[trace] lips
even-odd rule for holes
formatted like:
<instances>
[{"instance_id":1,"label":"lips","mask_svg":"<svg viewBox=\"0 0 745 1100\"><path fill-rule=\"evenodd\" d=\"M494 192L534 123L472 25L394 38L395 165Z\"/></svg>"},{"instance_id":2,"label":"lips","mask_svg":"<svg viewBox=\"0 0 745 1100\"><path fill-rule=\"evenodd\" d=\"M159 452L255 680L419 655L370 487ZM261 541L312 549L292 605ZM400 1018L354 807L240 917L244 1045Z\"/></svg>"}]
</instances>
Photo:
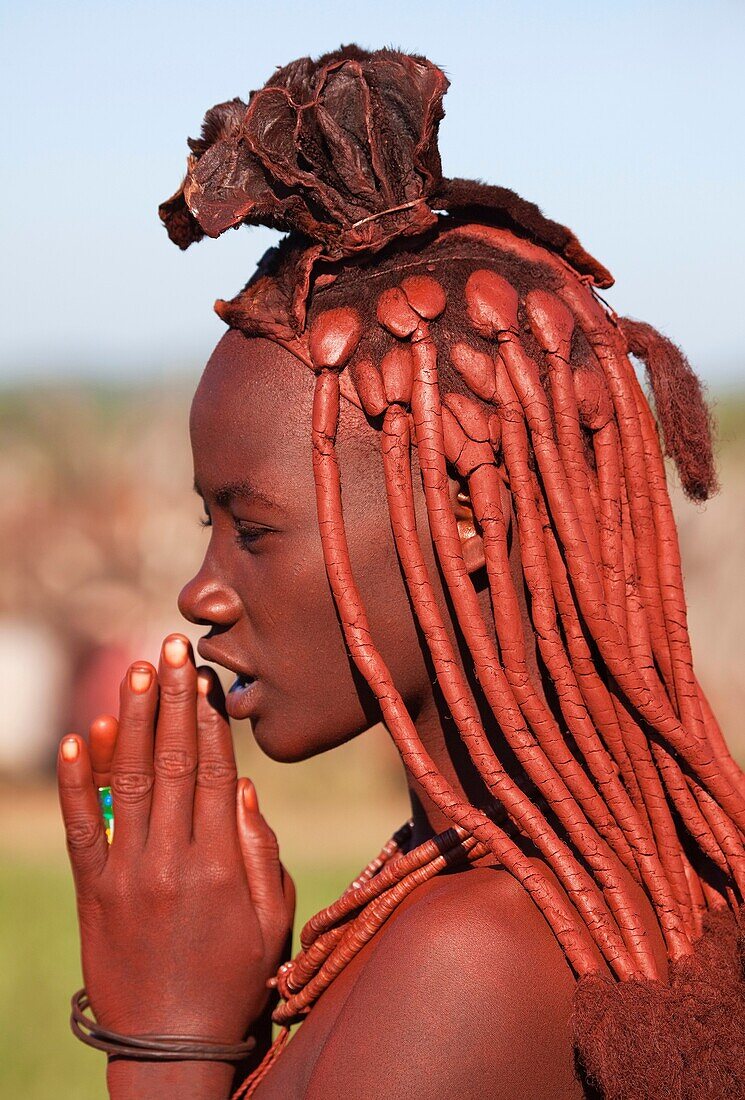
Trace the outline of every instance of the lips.
<instances>
[{"instance_id":1,"label":"lips","mask_svg":"<svg viewBox=\"0 0 745 1100\"><path fill-rule=\"evenodd\" d=\"M200 639L197 644L197 651L203 659L220 666L247 680L253 680L257 678L254 672L231 658L220 650L217 646L213 645L211 637L207 636Z\"/></svg>"},{"instance_id":2,"label":"lips","mask_svg":"<svg viewBox=\"0 0 745 1100\"><path fill-rule=\"evenodd\" d=\"M259 686L259 682L254 678L239 675L232 685L226 697L226 710L230 717L239 721L250 717L255 713L255 701Z\"/></svg>"},{"instance_id":3,"label":"lips","mask_svg":"<svg viewBox=\"0 0 745 1100\"><path fill-rule=\"evenodd\" d=\"M226 709L230 717L239 720L250 717L253 712L254 703L259 686L259 680L254 674L220 652L218 648L212 645L209 638L203 638L198 642L197 649L202 658L227 669L236 674L236 679L230 688L226 697Z\"/></svg>"}]
</instances>

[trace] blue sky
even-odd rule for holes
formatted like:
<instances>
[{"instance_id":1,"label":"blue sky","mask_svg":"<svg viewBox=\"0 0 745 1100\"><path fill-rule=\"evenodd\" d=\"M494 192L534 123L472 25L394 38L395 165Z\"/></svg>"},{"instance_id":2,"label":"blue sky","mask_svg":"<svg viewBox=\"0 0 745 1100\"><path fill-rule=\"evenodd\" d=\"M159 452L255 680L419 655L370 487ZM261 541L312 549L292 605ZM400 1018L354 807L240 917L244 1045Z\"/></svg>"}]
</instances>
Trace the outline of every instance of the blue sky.
<instances>
[{"instance_id":1,"label":"blue sky","mask_svg":"<svg viewBox=\"0 0 745 1100\"><path fill-rule=\"evenodd\" d=\"M224 329L211 307L215 298L233 296L277 233L244 229L181 253L169 243L157 217L157 204L175 189L183 173L187 135L196 134L208 106L262 85L276 66L353 41L370 48L388 45L428 55L452 80L440 133L444 171L512 187L572 228L618 279L608 297L616 309L652 322L680 342L706 381L717 387L745 380L743 142L745 6L738 2L512 2L460 0L337 2L182 2L8 3L0 5L0 82L4 95L4 152L0 174L3 256L0 292L0 380L70 376L141 377L179 368L196 371Z\"/></svg>"}]
</instances>

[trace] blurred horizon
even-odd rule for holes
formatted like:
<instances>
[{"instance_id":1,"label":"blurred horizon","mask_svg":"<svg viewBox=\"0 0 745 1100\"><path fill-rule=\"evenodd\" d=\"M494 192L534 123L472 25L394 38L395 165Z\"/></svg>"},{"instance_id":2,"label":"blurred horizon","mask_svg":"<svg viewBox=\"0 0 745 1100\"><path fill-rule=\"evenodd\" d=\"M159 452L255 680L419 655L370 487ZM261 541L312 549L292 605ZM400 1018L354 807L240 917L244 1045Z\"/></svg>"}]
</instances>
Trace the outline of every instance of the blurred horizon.
<instances>
[{"instance_id":1,"label":"blurred horizon","mask_svg":"<svg viewBox=\"0 0 745 1100\"><path fill-rule=\"evenodd\" d=\"M745 229L740 207L745 158L740 132L744 77L741 56L745 9L731 1L598 5L588 1L453 4L438 0L366 5L326 0L310 5L278 0L270 6L227 0L121 4L75 0L63 6L35 0L3 9L0 80L8 105L0 186L6 195L0 316L4 337L0 357L0 386L78 379L113 381L195 377L224 329L210 307L217 297L232 297L249 278L261 254L281 236L265 228L238 231L180 253L168 240L157 216L157 204L176 189L185 165L187 135L197 135L206 108L262 85L276 67L306 54L314 56L353 41L370 49L386 45L425 54L444 68L451 82L439 135L444 171L509 186L575 231L588 249L610 267L618 282L608 297L615 310L648 320L680 344L712 392L734 389L744 378L745 313L739 301Z\"/></svg>"}]
</instances>

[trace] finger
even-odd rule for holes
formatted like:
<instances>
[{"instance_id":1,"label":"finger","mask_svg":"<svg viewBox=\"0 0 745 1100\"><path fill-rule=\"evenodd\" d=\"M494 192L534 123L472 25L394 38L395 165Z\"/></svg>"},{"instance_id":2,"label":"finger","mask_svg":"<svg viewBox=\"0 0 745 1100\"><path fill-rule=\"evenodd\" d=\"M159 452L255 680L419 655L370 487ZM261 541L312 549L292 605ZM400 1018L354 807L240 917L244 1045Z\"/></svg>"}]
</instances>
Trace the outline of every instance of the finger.
<instances>
[{"instance_id":1,"label":"finger","mask_svg":"<svg viewBox=\"0 0 745 1100\"><path fill-rule=\"evenodd\" d=\"M117 850L142 848L147 840L153 781L153 758L154 724L158 698L158 687L154 668L149 662L139 661L131 666L120 687L120 712L117 735L111 767L111 783L115 818L114 845Z\"/></svg>"},{"instance_id":2,"label":"finger","mask_svg":"<svg viewBox=\"0 0 745 1100\"><path fill-rule=\"evenodd\" d=\"M193 834L195 839L218 839L228 837L235 827L235 805L237 773L231 730L225 708L222 688L216 675L204 665L197 671L197 739L198 763L194 801Z\"/></svg>"},{"instance_id":3,"label":"finger","mask_svg":"<svg viewBox=\"0 0 745 1100\"><path fill-rule=\"evenodd\" d=\"M82 738L71 735L62 739L59 746L57 766L59 795L68 851L78 898L83 899L92 895L95 882L106 863L108 850L97 793L94 786L89 754Z\"/></svg>"},{"instance_id":4,"label":"finger","mask_svg":"<svg viewBox=\"0 0 745 1100\"><path fill-rule=\"evenodd\" d=\"M109 786L111 769L118 730L118 722L116 718L110 715L98 715L89 726L89 749L94 782L97 787Z\"/></svg>"},{"instance_id":5,"label":"finger","mask_svg":"<svg viewBox=\"0 0 745 1100\"><path fill-rule=\"evenodd\" d=\"M155 775L151 812L149 837L160 845L176 848L191 841L194 795L197 765L196 714L196 673L190 643L182 634L171 634L163 642L158 672L159 686L159 705L153 760Z\"/></svg>"},{"instance_id":6,"label":"finger","mask_svg":"<svg viewBox=\"0 0 745 1100\"><path fill-rule=\"evenodd\" d=\"M239 840L253 904L265 938L270 942L285 936L285 900L277 839L260 812L254 786L250 780L242 778L238 781L237 794L237 816Z\"/></svg>"}]
</instances>

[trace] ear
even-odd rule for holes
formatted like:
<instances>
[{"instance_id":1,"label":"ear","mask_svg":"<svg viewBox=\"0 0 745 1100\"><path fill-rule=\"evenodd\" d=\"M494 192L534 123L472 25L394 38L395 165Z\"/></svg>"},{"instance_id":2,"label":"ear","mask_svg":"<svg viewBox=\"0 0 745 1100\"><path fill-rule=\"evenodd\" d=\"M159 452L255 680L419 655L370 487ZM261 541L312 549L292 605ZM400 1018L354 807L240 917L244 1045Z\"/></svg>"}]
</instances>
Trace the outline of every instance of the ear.
<instances>
[{"instance_id":1,"label":"ear","mask_svg":"<svg viewBox=\"0 0 745 1100\"><path fill-rule=\"evenodd\" d=\"M476 525L467 483L449 473L449 490L451 503L456 518L462 552L468 573L472 574L485 566L483 539Z\"/></svg>"}]
</instances>

